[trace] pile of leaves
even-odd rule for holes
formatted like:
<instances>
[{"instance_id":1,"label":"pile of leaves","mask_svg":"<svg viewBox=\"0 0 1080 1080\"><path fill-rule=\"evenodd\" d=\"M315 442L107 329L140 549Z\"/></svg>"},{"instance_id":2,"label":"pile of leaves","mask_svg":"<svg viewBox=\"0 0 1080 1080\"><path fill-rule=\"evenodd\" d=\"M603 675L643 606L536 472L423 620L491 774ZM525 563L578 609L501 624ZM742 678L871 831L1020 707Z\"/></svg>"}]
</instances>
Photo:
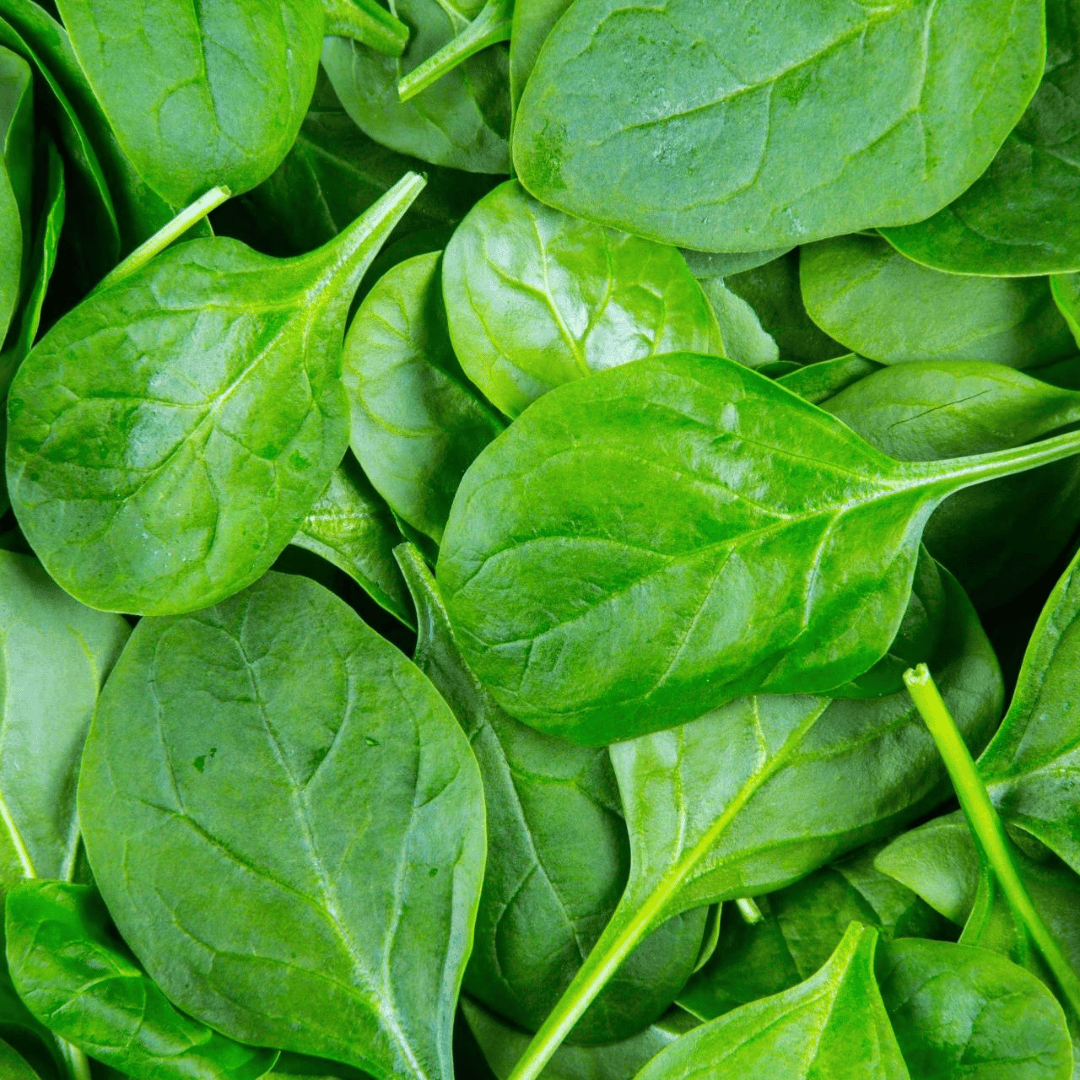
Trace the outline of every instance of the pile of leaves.
<instances>
[{"instance_id":1,"label":"pile of leaves","mask_svg":"<svg viewBox=\"0 0 1080 1080\"><path fill-rule=\"evenodd\" d=\"M1070 1080L1080 1052L1080 0L760 0L228 0L0 0L0 382L5 480L0 488L0 1080L633 1080Z\"/></svg>"}]
</instances>

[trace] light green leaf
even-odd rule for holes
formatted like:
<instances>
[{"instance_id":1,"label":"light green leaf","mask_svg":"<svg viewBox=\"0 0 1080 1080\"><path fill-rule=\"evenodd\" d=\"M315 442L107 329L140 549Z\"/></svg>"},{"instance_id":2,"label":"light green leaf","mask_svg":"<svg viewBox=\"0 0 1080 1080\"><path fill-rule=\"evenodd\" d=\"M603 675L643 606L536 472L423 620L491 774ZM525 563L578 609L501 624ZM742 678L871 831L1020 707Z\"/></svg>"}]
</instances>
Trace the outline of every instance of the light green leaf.
<instances>
[{"instance_id":1,"label":"light green leaf","mask_svg":"<svg viewBox=\"0 0 1080 1080\"><path fill-rule=\"evenodd\" d=\"M30 67L22 57L0 46L0 345L4 340L8 328L16 314L25 285L30 261L31 241L30 209L32 166L34 156L33 87Z\"/></svg>"}]
</instances>

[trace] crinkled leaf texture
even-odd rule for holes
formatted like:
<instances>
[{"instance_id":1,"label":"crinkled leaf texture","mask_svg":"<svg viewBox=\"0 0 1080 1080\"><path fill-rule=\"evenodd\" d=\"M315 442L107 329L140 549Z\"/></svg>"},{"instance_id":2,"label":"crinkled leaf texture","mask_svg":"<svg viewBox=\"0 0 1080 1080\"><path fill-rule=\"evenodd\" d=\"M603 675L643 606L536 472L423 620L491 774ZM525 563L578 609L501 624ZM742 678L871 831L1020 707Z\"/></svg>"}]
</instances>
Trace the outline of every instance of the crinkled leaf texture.
<instances>
[{"instance_id":1,"label":"crinkled leaf texture","mask_svg":"<svg viewBox=\"0 0 1080 1080\"><path fill-rule=\"evenodd\" d=\"M177 1006L231 1038L344 1061L380 1079L451 1080L451 1026L480 891L485 845L483 795L475 761L454 716L421 672L328 591L307 579L270 573L242 594L199 614L141 621L103 693L87 745L79 789L79 808L90 865L119 930L148 972Z\"/></svg>"},{"instance_id":2,"label":"crinkled leaf texture","mask_svg":"<svg viewBox=\"0 0 1080 1080\"><path fill-rule=\"evenodd\" d=\"M144 1080L257 1080L272 1067L278 1052L245 1047L180 1014L134 960L111 926L107 910L93 887L41 880L25 882L7 894L5 917L7 960L20 995L41 1023L99 1061Z\"/></svg>"},{"instance_id":3,"label":"crinkled leaf texture","mask_svg":"<svg viewBox=\"0 0 1080 1080\"><path fill-rule=\"evenodd\" d=\"M557 23L540 52L515 119L513 155L522 183L538 197L560 209L670 243L716 251L755 251L863 229L919 221L954 199L983 172L1035 93L1045 63L1044 9L1040 0L911 0L902 4L872 5L851 0L783 0L765 5L717 3L713 0L577 0Z\"/></svg>"},{"instance_id":4,"label":"crinkled leaf texture","mask_svg":"<svg viewBox=\"0 0 1080 1080\"><path fill-rule=\"evenodd\" d=\"M292 538L344 455L348 437L347 405L340 379L340 352L346 314L360 276L424 183L410 173L343 234L308 255L280 261L259 254L233 240L217 238L179 244L73 309L41 340L21 367L10 392L7 467L9 496L25 535L53 578L73 595L96 608L165 615L204 607L238 591L262 575Z\"/></svg>"}]
</instances>

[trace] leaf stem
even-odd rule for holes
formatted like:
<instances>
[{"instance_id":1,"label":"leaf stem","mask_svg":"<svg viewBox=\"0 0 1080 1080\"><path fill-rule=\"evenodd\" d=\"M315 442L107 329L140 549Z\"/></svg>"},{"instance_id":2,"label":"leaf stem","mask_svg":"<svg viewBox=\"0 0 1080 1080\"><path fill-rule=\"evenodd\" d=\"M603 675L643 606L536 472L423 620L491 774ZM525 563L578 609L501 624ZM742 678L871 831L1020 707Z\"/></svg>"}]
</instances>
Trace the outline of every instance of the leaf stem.
<instances>
[{"instance_id":1,"label":"leaf stem","mask_svg":"<svg viewBox=\"0 0 1080 1080\"><path fill-rule=\"evenodd\" d=\"M755 925L763 921L764 917L760 909L753 898L740 898L735 901L737 909L745 922L749 925Z\"/></svg>"},{"instance_id":2,"label":"leaf stem","mask_svg":"<svg viewBox=\"0 0 1080 1080\"><path fill-rule=\"evenodd\" d=\"M923 480L939 480L949 493L971 485L1014 474L1080 454L1080 431L1072 431L1033 443L994 452L933 462L905 462L902 467Z\"/></svg>"},{"instance_id":3,"label":"leaf stem","mask_svg":"<svg viewBox=\"0 0 1080 1080\"><path fill-rule=\"evenodd\" d=\"M64 1061L70 1080L93 1080L88 1058L85 1053L66 1040L54 1034L54 1038L59 1052Z\"/></svg>"},{"instance_id":4,"label":"leaf stem","mask_svg":"<svg viewBox=\"0 0 1080 1080\"><path fill-rule=\"evenodd\" d=\"M943 760L972 833L985 854L1014 915L1023 925L1043 957L1075 1015L1080 1019L1080 981L1033 904L1019 873L1012 852L1012 845L965 743L925 664L904 672L904 680L910 695L932 736Z\"/></svg>"},{"instance_id":5,"label":"leaf stem","mask_svg":"<svg viewBox=\"0 0 1080 1080\"><path fill-rule=\"evenodd\" d=\"M325 16L324 35L353 39L386 56L397 57L403 53L410 36L410 28L374 0L320 0Z\"/></svg>"},{"instance_id":6,"label":"leaf stem","mask_svg":"<svg viewBox=\"0 0 1080 1080\"><path fill-rule=\"evenodd\" d=\"M431 85L469 57L493 44L510 39L513 8L513 0L487 0L485 6L465 29L439 50L399 80L398 90L400 101L407 101Z\"/></svg>"},{"instance_id":7,"label":"leaf stem","mask_svg":"<svg viewBox=\"0 0 1080 1080\"><path fill-rule=\"evenodd\" d=\"M178 214L110 271L92 290L92 294L111 286L131 275L171 244L211 211L226 201L231 193L227 187L214 187Z\"/></svg>"}]
</instances>

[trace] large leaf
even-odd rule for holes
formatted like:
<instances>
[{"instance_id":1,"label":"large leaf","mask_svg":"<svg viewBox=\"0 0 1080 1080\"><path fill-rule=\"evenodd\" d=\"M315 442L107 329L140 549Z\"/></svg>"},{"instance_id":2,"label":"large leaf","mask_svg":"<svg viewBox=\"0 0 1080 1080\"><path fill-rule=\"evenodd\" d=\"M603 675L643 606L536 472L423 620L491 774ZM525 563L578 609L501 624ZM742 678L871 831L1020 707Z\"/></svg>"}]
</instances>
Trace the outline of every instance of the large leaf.
<instances>
[{"instance_id":1,"label":"large leaf","mask_svg":"<svg viewBox=\"0 0 1080 1080\"><path fill-rule=\"evenodd\" d=\"M218 238L179 244L79 306L58 322L23 363L10 392L7 469L9 495L25 535L54 578L74 595L98 608L160 614L201 608L243 588L266 570L296 532L344 454L348 436L347 405L339 377L343 326L355 287L377 249L424 184L410 173L347 231L312 254L281 261L257 254L236 241Z\"/></svg>"},{"instance_id":2,"label":"large leaf","mask_svg":"<svg viewBox=\"0 0 1080 1080\"><path fill-rule=\"evenodd\" d=\"M1052 300L1046 279L989 278L942 273L910 261L881 239L869 236L847 236L808 246L801 252L801 282L807 310L821 328L859 354L888 365L913 361L980 360L1026 369L1074 354L1076 346Z\"/></svg>"},{"instance_id":3,"label":"large leaf","mask_svg":"<svg viewBox=\"0 0 1080 1080\"><path fill-rule=\"evenodd\" d=\"M278 1052L245 1047L180 1014L139 967L112 928L103 903L92 887L49 881L34 881L21 884L6 895L7 960L21 997L43 1024L99 1061L145 1080L257 1080L273 1065Z\"/></svg>"},{"instance_id":4,"label":"large leaf","mask_svg":"<svg viewBox=\"0 0 1080 1080\"><path fill-rule=\"evenodd\" d=\"M657 1055L638 1075L637 1080L733 1080L762 1073L800 1080L827 1077L831 1080L908 1080L909 1076L874 977L876 931L853 924L829 960L816 975L788 991L743 1006L697 1028Z\"/></svg>"},{"instance_id":5,"label":"large leaf","mask_svg":"<svg viewBox=\"0 0 1080 1080\"><path fill-rule=\"evenodd\" d=\"M630 852L608 751L575 746L523 726L504 714L467 668L456 645L435 584L416 550L402 547L398 554L418 611L419 635L415 660L451 706L470 739L484 782L490 854L477 920L475 948L466 973L465 989L498 1013L533 1031L539 1026L570 983L615 909L629 872ZM582 1044L624 1040L645 1028L665 1010L692 971L701 949L705 909L669 921L629 957L572 1031L571 1040Z\"/></svg>"},{"instance_id":6,"label":"large leaf","mask_svg":"<svg viewBox=\"0 0 1080 1080\"><path fill-rule=\"evenodd\" d=\"M715 318L701 289L678 250L582 221L537 202L515 181L508 181L479 201L456 230L445 252L442 275L451 342L465 372L493 404L512 417L549 390L586 374L646 356L675 351L719 352L721 345Z\"/></svg>"},{"instance_id":7,"label":"large leaf","mask_svg":"<svg viewBox=\"0 0 1080 1080\"><path fill-rule=\"evenodd\" d=\"M717 251L755 251L862 229L920 221L956 197L985 170L1037 88L1045 57L1043 5L1035 0L958 0L949 4L920 0L893 6L784 0L767 6L718 4L710 0L659 0L628 6L617 0L578 0L558 22L541 51L521 101L514 133L514 159L523 184L538 197L563 210L670 243Z\"/></svg>"},{"instance_id":8,"label":"large leaf","mask_svg":"<svg viewBox=\"0 0 1080 1080\"><path fill-rule=\"evenodd\" d=\"M885 231L888 240L915 261L957 274L1032 275L1080 270L1080 233L1073 210L1080 193L1080 136L1076 133L1080 112L1080 9L1075 0L1046 0L1048 55L1042 82L1029 107L985 173L954 202L924 222Z\"/></svg>"},{"instance_id":9,"label":"large leaf","mask_svg":"<svg viewBox=\"0 0 1080 1080\"><path fill-rule=\"evenodd\" d=\"M442 295L440 252L433 252L408 259L389 270L368 293L350 327L343 353L343 377L350 401L352 421L351 445L373 484L398 515L418 530L439 543L460 478L478 454L505 427L505 422L465 375L451 345Z\"/></svg>"},{"instance_id":10,"label":"large leaf","mask_svg":"<svg viewBox=\"0 0 1080 1080\"><path fill-rule=\"evenodd\" d=\"M439 560L438 578L465 659L508 713L532 726L588 743L604 743L669 726L744 692L820 693L858 676L887 654L909 601L919 536L927 517L946 496L966 486L1076 453L1080 438L1068 434L1028 447L944 462L900 463L877 452L844 425L758 374L724 359L674 354L625 365L558 388L539 400L484 451L466 474L453 506Z\"/></svg>"},{"instance_id":11,"label":"large leaf","mask_svg":"<svg viewBox=\"0 0 1080 1080\"><path fill-rule=\"evenodd\" d=\"M329 592L305 578L271 574L234 599L195 615L141 621L103 693L86 748L79 790L79 811L93 873L119 930L152 978L178 1007L234 1039L342 1060L386 1080L403 1075L425 1080L451 1077L450 1044L454 1007L471 938L484 861L483 793L468 743L449 709L421 672Z\"/></svg>"},{"instance_id":12,"label":"large leaf","mask_svg":"<svg viewBox=\"0 0 1080 1080\"><path fill-rule=\"evenodd\" d=\"M30 206L33 152L33 89L31 68L22 57L0 46L0 346L17 309L27 274L31 246Z\"/></svg>"}]
</instances>

